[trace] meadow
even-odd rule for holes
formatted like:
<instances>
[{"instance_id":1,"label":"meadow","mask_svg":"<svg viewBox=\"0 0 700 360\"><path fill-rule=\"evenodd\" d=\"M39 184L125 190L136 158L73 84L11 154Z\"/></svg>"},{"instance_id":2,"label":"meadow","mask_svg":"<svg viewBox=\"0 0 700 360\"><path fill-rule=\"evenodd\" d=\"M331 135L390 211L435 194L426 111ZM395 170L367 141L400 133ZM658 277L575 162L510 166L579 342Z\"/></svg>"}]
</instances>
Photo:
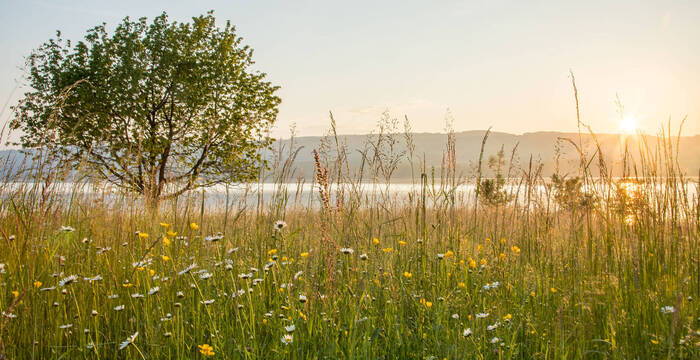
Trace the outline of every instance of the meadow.
<instances>
[{"instance_id":1,"label":"meadow","mask_svg":"<svg viewBox=\"0 0 700 360\"><path fill-rule=\"evenodd\" d=\"M315 151L316 173L308 203L297 201L304 183L294 173L295 148L281 148L258 183L230 185L245 189L246 196L219 194L217 202L207 201L212 192L201 190L163 201L157 208L147 206L139 197L58 169L42 169L42 163L14 164L7 158L3 166L27 168L4 180L0 205L0 354L1 358L110 359L208 358L251 359L605 359L700 358L700 270L698 178L680 173L676 166L677 148L669 131L660 146L633 150L636 158L621 153L622 174L614 174L604 159L596 156L595 145L572 142L581 165L579 174L552 177L541 175L535 162L520 166L505 154L460 154L478 164L470 174L457 174L453 140L447 133L443 167L426 170L417 154L411 153L410 136L380 132L366 143L365 162L358 173L344 166L348 151L331 136ZM392 169L400 160L415 164L415 190L401 197L389 191ZM263 182L277 184L271 197L258 195ZM67 192L57 188L67 175L78 179ZM394 152L396 142L405 142L407 152ZM457 191L463 184L474 184L476 191ZM297 189L281 185L297 182Z\"/></svg>"}]
</instances>

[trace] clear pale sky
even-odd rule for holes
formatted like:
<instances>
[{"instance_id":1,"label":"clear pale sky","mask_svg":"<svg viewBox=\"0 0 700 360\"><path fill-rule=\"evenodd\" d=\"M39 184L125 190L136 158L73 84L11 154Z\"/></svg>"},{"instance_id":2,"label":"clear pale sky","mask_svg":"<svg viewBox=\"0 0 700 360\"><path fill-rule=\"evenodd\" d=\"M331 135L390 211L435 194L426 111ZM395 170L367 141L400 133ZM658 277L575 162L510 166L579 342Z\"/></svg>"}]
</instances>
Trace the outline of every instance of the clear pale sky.
<instances>
[{"instance_id":1,"label":"clear pale sky","mask_svg":"<svg viewBox=\"0 0 700 360\"><path fill-rule=\"evenodd\" d=\"M599 132L617 132L620 126L614 99L619 93L627 114L638 119L639 127L653 134L670 116L676 127L684 115L688 115L685 134L700 134L700 0L674 1L500 1L289 1L164 1L0 0L0 104L17 102L23 92L21 82L23 58L60 29L67 39L81 40L88 28L106 21L110 28L126 16L151 18L166 10L173 20L186 21L213 8L220 25L230 19L246 43L255 49L256 68L267 73L269 80L283 87L279 93L283 100L274 136L285 136L294 122L299 135L321 135L328 127L328 111L334 111L340 133L365 133L372 130L384 109L400 119L407 115L416 131L443 132L446 109L450 109L456 131L492 128L497 131L516 133L550 130L571 131L576 129L575 109L568 72L573 69L579 86L583 120ZM6 109L0 119L5 122L10 116Z\"/></svg>"}]
</instances>

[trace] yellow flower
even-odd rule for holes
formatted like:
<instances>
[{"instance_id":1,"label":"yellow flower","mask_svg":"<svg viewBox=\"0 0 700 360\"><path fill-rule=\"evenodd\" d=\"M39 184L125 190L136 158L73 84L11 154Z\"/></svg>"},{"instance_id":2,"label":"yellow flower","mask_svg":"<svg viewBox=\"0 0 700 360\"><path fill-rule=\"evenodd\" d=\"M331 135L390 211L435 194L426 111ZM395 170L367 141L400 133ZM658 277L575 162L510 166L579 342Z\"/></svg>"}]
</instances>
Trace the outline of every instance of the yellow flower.
<instances>
[{"instance_id":1,"label":"yellow flower","mask_svg":"<svg viewBox=\"0 0 700 360\"><path fill-rule=\"evenodd\" d=\"M166 262L170 260L170 258L168 256L164 255L161 256L161 257L164 262Z\"/></svg>"},{"instance_id":2,"label":"yellow flower","mask_svg":"<svg viewBox=\"0 0 700 360\"><path fill-rule=\"evenodd\" d=\"M373 240L372 239L374 245L378 245L380 242L380 240L378 238L374 237Z\"/></svg>"},{"instance_id":3,"label":"yellow flower","mask_svg":"<svg viewBox=\"0 0 700 360\"><path fill-rule=\"evenodd\" d=\"M148 233L140 232L139 231L138 236L138 237L142 239L146 239L150 236L149 235Z\"/></svg>"},{"instance_id":4,"label":"yellow flower","mask_svg":"<svg viewBox=\"0 0 700 360\"><path fill-rule=\"evenodd\" d=\"M374 281L373 279L374 284L378 286L380 283L380 281L379 280L375 278Z\"/></svg>"},{"instance_id":5,"label":"yellow flower","mask_svg":"<svg viewBox=\"0 0 700 360\"><path fill-rule=\"evenodd\" d=\"M408 243L405 241L400 240L399 242L398 240L398 244L401 246L404 246Z\"/></svg>"},{"instance_id":6,"label":"yellow flower","mask_svg":"<svg viewBox=\"0 0 700 360\"><path fill-rule=\"evenodd\" d=\"M469 261L469 266L472 268L476 268L477 266L477 264L471 257L467 260Z\"/></svg>"},{"instance_id":7,"label":"yellow flower","mask_svg":"<svg viewBox=\"0 0 700 360\"><path fill-rule=\"evenodd\" d=\"M35 281L33 284L35 288L40 288L42 286L42 282L40 281Z\"/></svg>"},{"instance_id":8,"label":"yellow flower","mask_svg":"<svg viewBox=\"0 0 700 360\"><path fill-rule=\"evenodd\" d=\"M170 225L170 224L162 222L161 221L160 226L164 228L168 228Z\"/></svg>"},{"instance_id":9,"label":"yellow flower","mask_svg":"<svg viewBox=\"0 0 700 360\"><path fill-rule=\"evenodd\" d=\"M162 240L164 245L166 246L170 246L171 244L170 238L169 240L166 236L165 237L164 235Z\"/></svg>"},{"instance_id":10,"label":"yellow flower","mask_svg":"<svg viewBox=\"0 0 700 360\"><path fill-rule=\"evenodd\" d=\"M483 246L480 244L478 244L477 249L478 252L481 252L483 250Z\"/></svg>"},{"instance_id":11,"label":"yellow flower","mask_svg":"<svg viewBox=\"0 0 700 360\"><path fill-rule=\"evenodd\" d=\"M140 266L136 268L137 271L141 271L145 270L145 267L141 266Z\"/></svg>"},{"instance_id":12,"label":"yellow flower","mask_svg":"<svg viewBox=\"0 0 700 360\"><path fill-rule=\"evenodd\" d=\"M133 287L134 285L131 283L124 283L121 285L125 288Z\"/></svg>"},{"instance_id":13,"label":"yellow flower","mask_svg":"<svg viewBox=\"0 0 700 360\"><path fill-rule=\"evenodd\" d=\"M304 314L302 313L304 312L299 311L299 313L300 317L304 319L305 320L307 320L307 316Z\"/></svg>"},{"instance_id":14,"label":"yellow flower","mask_svg":"<svg viewBox=\"0 0 700 360\"><path fill-rule=\"evenodd\" d=\"M651 343L655 345L658 345L659 343L659 341L655 339L651 339Z\"/></svg>"},{"instance_id":15,"label":"yellow flower","mask_svg":"<svg viewBox=\"0 0 700 360\"><path fill-rule=\"evenodd\" d=\"M458 285L458 287L462 288L466 288L464 287L466 286L464 282L459 282Z\"/></svg>"},{"instance_id":16,"label":"yellow flower","mask_svg":"<svg viewBox=\"0 0 700 360\"><path fill-rule=\"evenodd\" d=\"M149 271L150 276L154 276L155 274L155 270L151 269Z\"/></svg>"},{"instance_id":17,"label":"yellow flower","mask_svg":"<svg viewBox=\"0 0 700 360\"><path fill-rule=\"evenodd\" d=\"M531 297L535 297L535 295L536 295L534 291L531 291L530 294Z\"/></svg>"},{"instance_id":18,"label":"yellow flower","mask_svg":"<svg viewBox=\"0 0 700 360\"><path fill-rule=\"evenodd\" d=\"M285 256L282 256L281 261L283 262L285 262L289 259Z\"/></svg>"},{"instance_id":19,"label":"yellow flower","mask_svg":"<svg viewBox=\"0 0 700 360\"><path fill-rule=\"evenodd\" d=\"M171 237L175 237L177 234L178 233L170 230L166 233L166 234Z\"/></svg>"},{"instance_id":20,"label":"yellow flower","mask_svg":"<svg viewBox=\"0 0 700 360\"><path fill-rule=\"evenodd\" d=\"M299 255L303 258L305 258L309 256L309 253L307 252L303 252Z\"/></svg>"},{"instance_id":21,"label":"yellow flower","mask_svg":"<svg viewBox=\"0 0 700 360\"><path fill-rule=\"evenodd\" d=\"M505 315L503 319L506 320L510 320L512 319L512 315L510 314L506 314L508 315Z\"/></svg>"},{"instance_id":22,"label":"yellow flower","mask_svg":"<svg viewBox=\"0 0 700 360\"><path fill-rule=\"evenodd\" d=\"M557 288L556 290L553 286L550 290L552 293L556 293L557 292Z\"/></svg>"},{"instance_id":23,"label":"yellow flower","mask_svg":"<svg viewBox=\"0 0 700 360\"><path fill-rule=\"evenodd\" d=\"M507 256L505 253L501 253L499 256L499 257L501 260L505 260Z\"/></svg>"},{"instance_id":24,"label":"yellow flower","mask_svg":"<svg viewBox=\"0 0 700 360\"><path fill-rule=\"evenodd\" d=\"M200 353L206 357L210 357L214 355L215 354L212 347L210 345L206 344L201 344L203 345L198 345L198 346Z\"/></svg>"},{"instance_id":25,"label":"yellow flower","mask_svg":"<svg viewBox=\"0 0 700 360\"><path fill-rule=\"evenodd\" d=\"M18 292L20 291L15 290L13 291L12 292L14 298L18 298L20 293Z\"/></svg>"},{"instance_id":26,"label":"yellow flower","mask_svg":"<svg viewBox=\"0 0 700 360\"><path fill-rule=\"evenodd\" d=\"M501 238L500 241L501 244L505 244L506 242L505 238Z\"/></svg>"},{"instance_id":27,"label":"yellow flower","mask_svg":"<svg viewBox=\"0 0 700 360\"><path fill-rule=\"evenodd\" d=\"M517 246L513 245L511 248L511 251L515 254L519 254L520 252L520 248Z\"/></svg>"},{"instance_id":28,"label":"yellow flower","mask_svg":"<svg viewBox=\"0 0 700 360\"><path fill-rule=\"evenodd\" d=\"M454 252L450 250L448 250L445 254L445 258L449 258L454 256Z\"/></svg>"},{"instance_id":29,"label":"yellow flower","mask_svg":"<svg viewBox=\"0 0 700 360\"><path fill-rule=\"evenodd\" d=\"M487 237L485 240L486 243L488 243L492 240L491 239Z\"/></svg>"},{"instance_id":30,"label":"yellow flower","mask_svg":"<svg viewBox=\"0 0 700 360\"><path fill-rule=\"evenodd\" d=\"M383 248L383 252L388 253L393 251L393 248Z\"/></svg>"},{"instance_id":31,"label":"yellow flower","mask_svg":"<svg viewBox=\"0 0 700 360\"><path fill-rule=\"evenodd\" d=\"M426 300L425 305L427 308L431 308L432 306L432 302L427 301Z\"/></svg>"},{"instance_id":32,"label":"yellow flower","mask_svg":"<svg viewBox=\"0 0 700 360\"><path fill-rule=\"evenodd\" d=\"M190 228L193 230L197 230L199 229L199 225L195 224L197 223L192 222L191 224L190 222Z\"/></svg>"},{"instance_id":33,"label":"yellow flower","mask_svg":"<svg viewBox=\"0 0 700 360\"><path fill-rule=\"evenodd\" d=\"M406 271L403 273L404 277L409 278L413 277L412 276L412 273Z\"/></svg>"},{"instance_id":34,"label":"yellow flower","mask_svg":"<svg viewBox=\"0 0 700 360\"><path fill-rule=\"evenodd\" d=\"M268 255L272 255L277 253L278 250L276 249L271 249L267 251Z\"/></svg>"},{"instance_id":35,"label":"yellow flower","mask_svg":"<svg viewBox=\"0 0 700 360\"><path fill-rule=\"evenodd\" d=\"M480 261L481 266L482 265L486 265L487 263L486 259L484 258L483 257Z\"/></svg>"}]
</instances>

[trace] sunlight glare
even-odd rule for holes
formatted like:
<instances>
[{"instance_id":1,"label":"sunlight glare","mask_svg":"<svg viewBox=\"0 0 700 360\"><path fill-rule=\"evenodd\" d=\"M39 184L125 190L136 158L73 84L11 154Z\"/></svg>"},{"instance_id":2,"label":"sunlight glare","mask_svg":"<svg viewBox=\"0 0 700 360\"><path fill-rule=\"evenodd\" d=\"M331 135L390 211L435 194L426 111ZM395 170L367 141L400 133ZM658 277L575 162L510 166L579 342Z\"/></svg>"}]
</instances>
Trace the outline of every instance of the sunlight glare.
<instances>
[{"instance_id":1,"label":"sunlight glare","mask_svg":"<svg viewBox=\"0 0 700 360\"><path fill-rule=\"evenodd\" d=\"M637 128L637 122L636 118L629 116L625 116L627 117L623 118L620 124L620 131L625 134L633 134L636 132Z\"/></svg>"}]
</instances>

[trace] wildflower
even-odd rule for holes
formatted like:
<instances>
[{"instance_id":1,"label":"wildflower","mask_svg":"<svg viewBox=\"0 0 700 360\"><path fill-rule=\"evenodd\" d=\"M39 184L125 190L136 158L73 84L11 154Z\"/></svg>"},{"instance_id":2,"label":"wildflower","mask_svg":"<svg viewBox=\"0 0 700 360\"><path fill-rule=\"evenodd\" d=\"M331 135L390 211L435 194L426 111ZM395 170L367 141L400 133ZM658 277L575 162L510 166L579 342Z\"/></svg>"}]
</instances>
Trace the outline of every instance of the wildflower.
<instances>
[{"instance_id":1,"label":"wildflower","mask_svg":"<svg viewBox=\"0 0 700 360\"><path fill-rule=\"evenodd\" d=\"M427 301L426 300L425 305L427 308L431 308L433 304L431 303L433 302Z\"/></svg>"},{"instance_id":2,"label":"wildflower","mask_svg":"<svg viewBox=\"0 0 700 360\"><path fill-rule=\"evenodd\" d=\"M500 340L498 337L495 337L491 339L490 342L491 344L495 344L501 341Z\"/></svg>"},{"instance_id":3,"label":"wildflower","mask_svg":"<svg viewBox=\"0 0 700 360\"><path fill-rule=\"evenodd\" d=\"M119 305L115 307L114 308L115 311L120 311L124 310L125 306L123 305Z\"/></svg>"},{"instance_id":4,"label":"wildflower","mask_svg":"<svg viewBox=\"0 0 700 360\"><path fill-rule=\"evenodd\" d=\"M177 235L177 232L174 232L170 230L165 233L170 237L173 238Z\"/></svg>"},{"instance_id":5,"label":"wildflower","mask_svg":"<svg viewBox=\"0 0 700 360\"><path fill-rule=\"evenodd\" d=\"M355 251L351 248L341 248L340 251L341 253L346 254L353 254L354 252Z\"/></svg>"},{"instance_id":6,"label":"wildflower","mask_svg":"<svg viewBox=\"0 0 700 360\"><path fill-rule=\"evenodd\" d=\"M169 246L171 245L171 241L167 236L163 236L162 239L163 243L165 246Z\"/></svg>"},{"instance_id":7,"label":"wildflower","mask_svg":"<svg viewBox=\"0 0 700 360\"><path fill-rule=\"evenodd\" d=\"M487 331L492 331L499 327L500 326L500 322L497 322L491 325L487 326Z\"/></svg>"},{"instance_id":8,"label":"wildflower","mask_svg":"<svg viewBox=\"0 0 700 360\"><path fill-rule=\"evenodd\" d=\"M274 230L279 231L280 231L287 226L287 223L285 221L279 220L275 222L273 226Z\"/></svg>"},{"instance_id":9,"label":"wildflower","mask_svg":"<svg viewBox=\"0 0 700 360\"><path fill-rule=\"evenodd\" d=\"M157 294L160 290L160 287L156 286L157 287L154 287L150 289L149 290L148 294L151 295Z\"/></svg>"},{"instance_id":10,"label":"wildflower","mask_svg":"<svg viewBox=\"0 0 700 360\"><path fill-rule=\"evenodd\" d=\"M450 258L454 256L454 252L450 250L449 250L444 254L445 258Z\"/></svg>"},{"instance_id":11,"label":"wildflower","mask_svg":"<svg viewBox=\"0 0 700 360\"><path fill-rule=\"evenodd\" d=\"M162 222L160 222L160 226L164 228L166 228L170 227L170 224Z\"/></svg>"},{"instance_id":12,"label":"wildflower","mask_svg":"<svg viewBox=\"0 0 700 360\"><path fill-rule=\"evenodd\" d=\"M207 236L204 239L205 241L210 242L216 242L222 239L223 239L223 234L219 233L220 234Z\"/></svg>"},{"instance_id":13,"label":"wildflower","mask_svg":"<svg viewBox=\"0 0 700 360\"><path fill-rule=\"evenodd\" d=\"M12 293L14 298L18 298L20 294L19 291L16 290L12 291Z\"/></svg>"},{"instance_id":14,"label":"wildflower","mask_svg":"<svg viewBox=\"0 0 700 360\"><path fill-rule=\"evenodd\" d=\"M206 305L210 305L214 303L215 301L215 299L209 299L211 300L206 300L200 301L201 304Z\"/></svg>"},{"instance_id":15,"label":"wildflower","mask_svg":"<svg viewBox=\"0 0 700 360\"><path fill-rule=\"evenodd\" d=\"M390 248L385 248L381 249L384 251L382 252L389 253L393 251L393 248L389 247Z\"/></svg>"},{"instance_id":16,"label":"wildflower","mask_svg":"<svg viewBox=\"0 0 700 360\"><path fill-rule=\"evenodd\" d=\"M437 256L438 259L444 259L445 255L444 253L438 253Z\"/></svg>"},{"instance_id":17,"label":"wildflower","mask_svg":"<svg viewBox=\"0 0 700 360\"><path fill-rule=\"evenodd\" d=\"M672 306L665 306L661 308L661 312L664 314L674 313L677 310Z\"/></svg>"},{"instance_id":18,"label":"wildflower","mask_svg":"<svg viewBox=\"0 0 700 360\"><path fill-rule=\"evenodd\" d=\"M508 322L509 321L512 319L512 315L509 313L503 317L504 321Z\"/></svg>"},{"instance_id":19,"label":"wildflower","mask_svg":"<svg viewBox=\"0 0 700 360\"><path fill-rule=\"evenodd\" d=\"M97 311L93 309L91 312L92 317L93 316L97 316L98 314L98 312Z\"/></svg>"},{"instance_id":20,"label":"wildflower","mask_svg":"<svg viewBox=\"0 0 700 360\"><path fill-rule=\"evenodd\" d=\"M268 250L267 254L270 255L276 254L279 251L276 249L271 249L269 250Z\"/></svg>"},{"instance_id":21,"label":"wildflower","mask_svg":"<svg viewBox=\"0 0 700 360\"><path fill-rule=\"evenodd\" d=\"M378 238L374 237L372 241L374 245L378 245L380 244L380 240Z\"/></svg>"},{"instance_id":22,"label":"wildflower","mask_svg":"<svg viewBox=\"0 0 700 360\"><path fill-rule=\"evenodd\" d=\"M484 258L483 257L480 261L480 264L483 266L485 266L487 263L486 259Z\"/></svg>"},{"instance_id":23,"label":"wildflower","mask_svg":"<svg viewBox=\"0 0 700 360\"><path fill-rule=\"evenodd\" d=\"M88 277L84 278L84 281L93 282L104 280L103 279L101 275L97 275L91 278Z\"/></svg>"},{"instance_id":24,"label":"wildflower","mask_svg":"<svg viewBox=\"0 0 700 360\"><path fill-rule=\"evenodd\" d=\"M67 329L72 328L73 324L66 324L65 325L61 325L60 324L59 329Z\"/></svg>"},{"instance_id":25,"label":"wildflower","mask_svg":"<svg viewBox=\"0 0 700 360\"><path fill-rule=\"evenodd\" d=\"M299 295L299 298L298 299L300 303L305 303L307 301L307 297L304 295Z\"/></svg>"},{"instance_id":26,"label":"wildflower","mask_svg":"<svg viewBox=\"0 0 700 360\"><path fill-rule=\"evenodd\" d=\"M201 344L203 345L198 345L199 351L200 353L206 357L210 357L214 355L215 353L213 350L213 349L214 348L207 344Z\"/></svg>"},{"instance_id":27,"label":"wildflower","mask_svg":"<svg viewBox=\"0 0 700 360\"><path fill-rule=\"evenodd\" d=\"M293 341L293 336L290 334L286 334L282 336L281 340L284 345L288 345L292 343Z\"/></svg>"},{"instance_id":28,"label":"wildflower","mask_svg":"<svg viewBox=\"0 0 700 360\"><path fill-rule=\"evenodd\" d=\"M211 278L213 275L210 273L205 271L205 272L200 275L200 279L205 280Z\"/></svg>"},{"instance_id":29,"label":"wildflower","mask_svg":"<svg viewBox=\"0 0 700 360\"><path fill-rule=\"evenodd\" d=\"M164 255L162 255L161 258L164 262L166 262L170 260L170 258L168 256Z\"/></svg>"},{"instance_id":30,"label":"wildflower","mask_svg":"<svg viewBox=\"0 0 700 360\"><path fill-rule=\"evenodd\" d=\"M507 256L505 253L500 253L499 257L501 260L505 260Z\"/></svg>"},{"instance_id":31,"label":"wildflower","mask_svg":"<svg viewBox=\"0 0 700 360\"><path fill-rule=\"evenodd\" d=\"M408 242L402 240L398 241L398 243L400 246L404 246L408 244L406 243Z\"/></svg>"},{"instance_id":32,"label":"wildflower","mask_svg":"<svg viewBox=\"0 0 700 360\"><path fill-rule=\"evenodd\" d=\"M483 248L482 244L478 244L477 248L477 252L480 252L484 249Z\"/></svg>"},{"instance_id":33,"label":"wildflower","mask_svg":"<svg viewBox=\"0 0 700 360\"><path fill-rule=\"evenodd\" d=\"M64 278L59 281L59 287L64 287L62 286L68 285L78 280L78 276L76 275L71 275L69 276Z\"/></svg>"},{"instance_id":34,"label":"wildflower","mask_svg":"<svg viewBox=\"0 0 700 360\"><path fill-rule=\"evenodd\" d=\"M366 260L368 259L368 255L365 253L364 253L360 255L360 259L362 260Z\"/></svg>"},{"instance_id":35,"label":"wildflower","mask_svg":"<svg viewBox=\"0 0 700 360\"><path fill-rule=\"evenodd\" d=\"M146 239L150 236L148 235L150 234L142 232L138 232L138 237L141 239Z\"/></svg>"},{"instance_id":36,"label":"wildflower","mask_svg":"<svg viewBox=\"0 0 700 360\"><path fill-rule=\"evenodd\" d=\"M469 266L472 268L476 268L477 266L476 260L475 262L471 257L467 260L469 261Z\"/></svg>"},{"instance_id":37,"label":"wildflower","mask_svg":"<svg viewBox=\"0 0 700 360\"><path fill-rule=\"evenodd\" d=\"M144 298L144 295L139 293L134 293L130 295L132 296L130 297L135 298Z\"/></svg>"},{"instance_id":38,"label":"wildflower","mask_svg":"<svg viewBox=\"0 0 700 360\"><path fill-rule=\"evenodd\" d=\"M476 318L481 319L481 318L485 318L489 316L489 313L478 313L477 315L476 313Z\"/></svg>"},{"instance_id":39,"label":"wildflower","mask_svg":"<svg viewBox=\"0 0 700 360\"><path fill-rule=\"evenodd\" d=\"M552 293L556 293L557 291L558 290L553 287L551 287L550 290Z\"/></svg>"},{"instance_id":40,"label":"wildflower","mask_svg":"<svg viewBox=\"0 0 700 360\"><path fill-rule=\"evenodd\" d=\"M530 294L531 297L535 297L536 293L535 295L535 291L531 291Z\"/></svg>"},{"instance_id":41,"label":"wildflower","mask_svg":"<svg viewBox=\"0 0 700 360\"><path fill-rule=\"evenodd\" d=\"M651 343L655 345L658 345L659 343L659 341L655 339L651 339Z\"/></svg>"},{"instance_id":42,"label":"wildflower","mask_svg":"<svg viewBox=\"0 0 700 360\"><path fill-rule=\"evenodd\" d=\"M63 232L72 232L76 230L73 227L69 226L61 226L60 231Z\"/></svg>"},{"instance_id":43,"label":"wildflower","mask_svg":"<svg viewBox=\"0 0 700 360\"><path fill-rule=\"evenodd\" d=\"M411 278L412 277L412 273L405 271L403 274L403 276L407 278Z\"/></svg>"},{"instance_id":44,"label":"wildflower","mask_svg":"<svg viewBox=\"0 0 700 360\"><path fill-rule=\"evenodd\" d=\"M505 244L506 242L505 238L501 238L500 241L501 244Z\"/></svg>"},{"instance_id":45,"label":"wildflower","mask_svg":"<svg viewBox=\"0 0 700 360\"><path fill-rule=\"evenodd\" d=\"M455 313L451 315L451 318L457 320L460 318L459 314Z\"/></svg>"},{"instance_id":46,"label":"wildflower","mask_svg":"<svg viewBox=\"0 0 700 360\"><path fill-rule=\"evenodd\" d=\"M178 273L179 276L183 275L189 272L197 267L197 265L195 262L179 272Z\"/></svg>"},{"instance_id":47,"label":"wildflower","mask_svg":"<svg viewBox=\"0 0 700 360\"><path fill-rule=\"evenodd\" d=\"M466 286L464 282L459 282L458 285L458 287L463 288L467 287Z\"/></svg>"},{"instance_id":48,"label":"wildflower","mask_svg":"<svg viewBox=\"0 0 700 360\"><path fill-rule=\"evenodd\" d=\"M520 249L518 246L513 245L511 248L511 251L515 254L519 254L521 250Z\"/></svg>"},{"instance_id":49,"label":"wildflower","mask_svg":"<svg viewBox=\"0 0 700 360\"><path fill-rule=\"evenodd\" d=\"M469 328L468 328L464 330L462 334L463 337L468 337L472 335L472 330Z\"/></svg>"},{"instance_id":50,"label":"wildflower","mask_svg":"<svg viewBox=\"0 0 700 360\"><path fill-rule=\"evenodd\" d=\"M295 330L295 326L293 323L292 325L286 326L285 327L285 331L289 333L293 332Z\"/></svg>"},{"instance_id":51,"label":"wildflower","mask_svg":"<svg viewBox=\"0 0 700 360\"><path fill-rule=\"evenodd\" d=\"M190 226L189 224L191 230L195 230L195 231L199 229L199 225L195 224L197 223L192 222L191 224L190 222Z\"/></svg>"},{"instance_id":52,"label":"wildflower","mask_svg":"<svg viewBox=\"0 0 700 360\"><path fill-rule=\"evenodd\" d=\"M138 331L133 334L134 335L129 336L126 340L121 343L119 347L119 350L122 350L134 342L139 333L138 332Z\"/></svg>"},{"instance_id":53,"label":"wildflower","mask_svg":"<svg viewBox=\"0 0 700 360\"><path fill-rule=\"evenodd\" d=\"M307 258L309 256L309 252L302 252L300 255L301 258Z\"/></svg>"},{"instance_id":54,"label":"wildflower","mask_svg":"<svg viewBox=\"0 0 700 360\"><path fill-rule=\"evenodd\" d=\"M496 282L491 283L487 283L487 284L483 286L483 289L488 291L488 290L497 288L500 284L497 280Z\"/></svg>"}]
</instances>

